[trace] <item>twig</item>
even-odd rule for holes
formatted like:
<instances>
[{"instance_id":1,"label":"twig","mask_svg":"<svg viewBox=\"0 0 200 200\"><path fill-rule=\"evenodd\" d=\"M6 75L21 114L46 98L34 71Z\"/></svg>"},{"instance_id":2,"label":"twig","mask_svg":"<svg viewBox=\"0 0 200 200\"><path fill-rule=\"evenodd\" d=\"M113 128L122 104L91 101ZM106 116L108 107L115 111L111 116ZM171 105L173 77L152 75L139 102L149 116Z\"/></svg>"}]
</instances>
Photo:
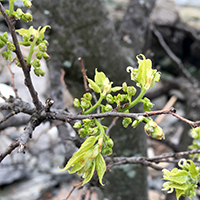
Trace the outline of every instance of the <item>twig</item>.
<instances>
[{"instance_id":1,"label":"twig","mask_svg":"<svg viewBox=\"0 0 200 200\"><path fill-rule=\"evenodd\" d=\"M110 125L109 126L106 131L106 135L109 135L110 131L113 127L114 126L116 125L116 121L117 121L119 117L115 117L112 121Z\"/></svg>"},{"instance_id":2,"label":"twig","mask_svg":"<svg viewBox=\"0 0 200 200\"><path fill-rule=\"evenodd\" d=\"M197 81L197 80L193 78L195 77L192 77L190 73L186 70L182 62L172 51L169 47L164 40L162 35L156 28L152 23L151 26L151 30L152 30L154 34L157 38L160 44L166 52L168 55L177 65L182 74L193 84L196 85Z\"/></svg>"},{"instance_id":3,"label":"twig","mask_svg":"<svg viewBox=\"0 0 200 200\"><path fill-rule=\"evenodd\" d=\"M87 192L89 188L89 184L87 182L83 187L82 193L80 199L81 200L85 200Z\"/></svg>"},{"instance_id":4,"label":"twig","mask_svg":"<svg viewBox=\"0 0 200 200\"><path fill-rule=\"evenodd\" d=\"M15 111L13 111L7 115L1 120L0 119L0 124L4 122L8 119L18 113Z\"/></svg>"},{"instance_id":5,"label":"twig","mask_svg":"<svg viewBox=\"0 0 200 200\"><path fill-rule=\"evenodd\" d=\"M32 98L34 104L37 110L41 110L43 108L42 104L39 100L37 93L34 88L30 75L30 67L32 66L27 66L24 59L21 51L20 48L17 37L15 30L14 24L12 22L8 16L1 2L0 4L0 11L2 14L9 28L13 41L14 44L16 49L15 52L18 58L24 74L25 78L25 85L27 86Z\"/></svg>"},{"instance_id":6,"label":"twig","mask_svg":"<svg viewBox=\"0 0 200 200\"><path fill-rule=\"evenodd\" d=\"M11 74L11 85L15 94L15 97L18 98L19 98L17 91L16 87L15 89L14 79L14 75L16 75L12 72L11 68L10 64L11 66L11 63L17 58L13 59L14 60L7 65L7 66Z\"/></svg>"},{"instance_id":7,"label":"twig","mask_svg":"<svg viewBox=\"0 0 200 200\"><path fill-rule=\"evenodd\" d=\"M75 186L74 184L72 190L70 191L68 195L64 200L68 200L74 190L84 182L82 181L77 184Z\"/></svg>"},{"instance_id":8,"label":"twig","mask_svg":"<svg viewBox=\"0 0 200 200\"><path fill-rule=\"evenodd\" d=\"M84 87L85 87L86 92L90 91L90 87L89 89L87 82L87 77L85 68L82 61L81 57L79 57L78 60L80 63L83 76Z\"/></svg>"}]
</instances>

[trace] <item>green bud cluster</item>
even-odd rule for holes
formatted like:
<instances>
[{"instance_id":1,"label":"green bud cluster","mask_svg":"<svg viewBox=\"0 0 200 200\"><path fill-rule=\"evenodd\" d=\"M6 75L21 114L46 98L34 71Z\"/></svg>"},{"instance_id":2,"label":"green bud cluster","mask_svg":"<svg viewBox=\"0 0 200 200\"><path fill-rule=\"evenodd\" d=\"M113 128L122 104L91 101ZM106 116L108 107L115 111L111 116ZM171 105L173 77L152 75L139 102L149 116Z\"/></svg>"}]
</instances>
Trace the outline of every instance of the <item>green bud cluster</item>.
<instances>
[{"instance_id":1,"label":"green bud cluster","mask_svg":"<svg viewBox=\"0 0 200 200\"><path fill-rule=\"evenodd\" d=\"M108 136L106 134L104 141L104 143L102 153L104 155L111 155L113 152L112 147L113 149L114 144L113 140Z\"/></svg>"}]
</instances>

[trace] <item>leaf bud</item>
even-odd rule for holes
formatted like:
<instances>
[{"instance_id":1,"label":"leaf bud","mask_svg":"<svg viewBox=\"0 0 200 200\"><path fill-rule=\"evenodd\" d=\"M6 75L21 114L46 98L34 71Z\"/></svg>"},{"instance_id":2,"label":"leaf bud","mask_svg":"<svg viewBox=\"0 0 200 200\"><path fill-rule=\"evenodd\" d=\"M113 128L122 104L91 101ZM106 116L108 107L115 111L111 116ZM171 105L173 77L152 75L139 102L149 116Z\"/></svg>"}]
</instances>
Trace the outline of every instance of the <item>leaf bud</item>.
<instances>
[{"instance_id":1,"label":"leaf bud","mask_svg":"<svg viewBox=\"0 0 200 200\"><path fill-rule=\"evenodd\" d=\"M75 98L73 102L73 105L78 108L81 106L80 102L78 98Z\"/></svg>"},{"instance_id":2,"label":"leaf bud","mask_svg":"<svg viewBox=\"0 0 200 200\"><path fill-rule=\"evenodd\" d=\"M89 101L93 100L92 99L92 95L88 92L89 93L86 93L83 95L84 99L88 100Z\"/></svg>"},{"instance_id":3,"label":"leaf bud","mask_svg":"<svg viewBox=\"0 0 200 200\"><path fill-rule=\"evenodd\" d=\"M47 51L47 47L43 42L38 45L39 50L43 52Z\"/></svg>"},{"instance_id":4,"label":"leaf bud","mask_svg":"<svg viewBox=\"0 0 200 200\"><path fill-rule=\"evenodd\" d=\"M131 86L127 87L127 92L129 96L134 96L136 92L136 88L134 86Z\"/></svg>"},{"instance_id":5,"label":"leaf bud","mask_svg":"<svg viewBox=\"0 0 200 200\"><path fill-rule=\"evenodd\" d=\"M75 122L75 125L74 123L73 128L74 128L78 129L81 128L82 124L79 122Z\"/></svg>"},{"instance_id":6,"label":"leaf bud","mask_svg":"<svg viewBox=\"0 0 200 200\"><path fill-rule=\"evenodd\" d=\"M132 127L135 128L139 125L140 121L136 120L134 120L132 124Z\"/></svg>"},{"instance_id":7,"label":"leaf bud","mask_svg":"<svg viewBox=\"0 0 200 200\"><path fill-rule=\"evenodd\" d=\"M131 122L132 124L132 119L128 117L125 117L122 122L123 125L126 129Z\"/></svg>"}]
</instances>

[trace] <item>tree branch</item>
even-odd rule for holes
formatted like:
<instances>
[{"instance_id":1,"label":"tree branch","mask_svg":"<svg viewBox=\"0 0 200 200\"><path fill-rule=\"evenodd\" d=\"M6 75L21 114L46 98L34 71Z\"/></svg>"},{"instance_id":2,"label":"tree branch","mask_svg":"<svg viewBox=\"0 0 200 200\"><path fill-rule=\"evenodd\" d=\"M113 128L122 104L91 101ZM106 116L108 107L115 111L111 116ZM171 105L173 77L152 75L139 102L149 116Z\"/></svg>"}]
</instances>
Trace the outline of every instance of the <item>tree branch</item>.
<instances>
[{"instance_id":1,"label":"tree branch","mask_svg":"<svg viewBox=\"0 0 200 200\"><path fill-rule=\"evenodd\" d=\"M196 79L193 77L191 75L185 68L182 62L172 51L169 47L164 40L162 35L156 28L152 23L151 26L151 30L152 30L154 34L157 38L160 44L168 55L177 65L182 74L193 84L196 85L198 83Z\"/></svg>"},{"instance_id":2,"label":"tree branch","mask_svg":"<svg viewBox=\"0 0 200 200\"><path fill-rule=\"evenodd\" d=\"M41 110L43 108L42 104L39 99L37 93L34 88L30 75L30 67L32 66L27 66L24 59L21 51L20 48L17 37L15 30L14 24L8 16L2 4L0 2L0 11L2 14L5 20L8 25L13 41L14 44L16 49L15 52L18 58L22 68L25 78L25 85L27 86L32 98L34 104L37 110Z\"/></svg>"}]
</instances>

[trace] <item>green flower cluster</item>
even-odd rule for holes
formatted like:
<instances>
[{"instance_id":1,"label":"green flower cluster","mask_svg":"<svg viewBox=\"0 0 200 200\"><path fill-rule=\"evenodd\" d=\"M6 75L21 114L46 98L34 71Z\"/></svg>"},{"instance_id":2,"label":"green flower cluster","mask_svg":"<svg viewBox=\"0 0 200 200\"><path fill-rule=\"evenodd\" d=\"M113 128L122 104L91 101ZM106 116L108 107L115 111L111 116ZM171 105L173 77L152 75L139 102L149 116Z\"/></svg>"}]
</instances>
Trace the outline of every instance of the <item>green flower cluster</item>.
<instances>
[{"instance_id":1,"label":"green flower cluster","mask_svg":"<svg viewBox=\"0 0 200 200\"><path fill-rule=\"evenodd\" d=\"M192 145L191 145L187 148L191 149L195 149L193 150L198 149L200 149L200 127L196 127L196 128L191 129L191 135L193 139ZM200 157L200 154L191 154L190 157L193 158L198 159L199 161Z\"/></svg>"}]
</instances>

